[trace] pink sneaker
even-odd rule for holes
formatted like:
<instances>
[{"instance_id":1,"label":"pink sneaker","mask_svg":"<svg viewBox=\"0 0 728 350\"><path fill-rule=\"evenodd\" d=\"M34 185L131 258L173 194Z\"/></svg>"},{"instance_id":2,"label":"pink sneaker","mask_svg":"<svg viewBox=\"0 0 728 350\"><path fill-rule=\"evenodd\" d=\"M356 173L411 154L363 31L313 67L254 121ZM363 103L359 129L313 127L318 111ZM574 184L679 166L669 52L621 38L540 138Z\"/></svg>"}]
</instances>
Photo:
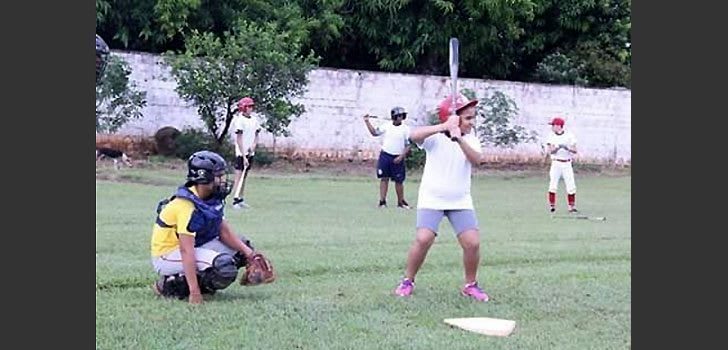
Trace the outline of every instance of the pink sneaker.
<instances>
[{"instance_id":1,"label":"pink sneaker","mask_svg":"<svg viewBox=\"0 0 728 350\"><path fill-rule=\"evenodd\" d=\"M401 282L394 292L397 295L402 297L409 296L411 295L414 289L415 285L412 281L406 278L401 281Z\"/></svg>"},{"instance_id":2,"label":"pink sneaker","mask_svg":"<svg viewBox=\"0 0 728 350\"><path fill-rule=\"evenodd\" d=\"M477 282L471 282L473 283L466 284L461 291L462 295L473 298L479 301L486 302L489 300L489 296L478 286Z\"/></svg>"}]
</instances>

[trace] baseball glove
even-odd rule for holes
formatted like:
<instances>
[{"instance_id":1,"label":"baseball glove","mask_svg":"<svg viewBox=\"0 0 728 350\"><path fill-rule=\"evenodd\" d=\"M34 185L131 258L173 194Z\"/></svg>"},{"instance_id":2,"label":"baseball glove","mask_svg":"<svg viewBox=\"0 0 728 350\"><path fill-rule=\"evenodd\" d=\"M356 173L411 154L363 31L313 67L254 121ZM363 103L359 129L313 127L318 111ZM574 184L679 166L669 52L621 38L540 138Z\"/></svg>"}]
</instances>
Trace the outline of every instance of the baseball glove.
<instances>
[{"instance_id":1,"label":"baseball glove","mask_svg":"<svg viewBox=\"0 0 728 350\"><path fill-rule=\"evenodd\" d=\"M240 284L246 286L251 286L270 283L276 279L275 271L270 261L261 253L256 252L249 260L244 272L241 277Z\"/></svg>"}]
</instances>

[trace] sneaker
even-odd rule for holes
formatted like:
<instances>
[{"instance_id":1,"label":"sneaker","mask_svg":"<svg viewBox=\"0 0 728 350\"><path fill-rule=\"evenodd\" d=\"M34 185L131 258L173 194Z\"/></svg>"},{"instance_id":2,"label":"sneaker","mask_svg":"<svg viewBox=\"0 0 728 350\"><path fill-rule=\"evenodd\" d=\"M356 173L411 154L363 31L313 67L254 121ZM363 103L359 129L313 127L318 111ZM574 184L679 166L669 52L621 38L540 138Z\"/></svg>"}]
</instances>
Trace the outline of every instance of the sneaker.
<instances>
[{"instance_id":1,"label":"sneaker","mask_svg":"<svg viewBox=\"0 0 728 350\"><path fill-rule=\"evenodd\" d=\"M415 287L415 286L414 282L409 279L405 278L404 278L394 292L397 295L402 297L409 296L411 295Z\"/></svg>"},{"instance_id":2,"label":"sneaker","mask_svg":"<svg viewBox=\"0 0 728 350\"><path fill-rule=\"evenodd\" d=\"M387 207L386 200L380 200L378 206L380 208L385 208Z\"/></svg>"},{"instance_id":3,"label":"sneaker","mask_svg":"<svg viewBox=\"0 0 728 350\"><path fill-rule=\"evenodd\" d=\"M240 209L246 209L251 207L246 203L245 204L244 199L240 198L234 198L233 201L233 205L232 203L233 208Z\"/></svg>"},{"instance_id":4,"label":"sneaker","mask_svg":"<svg viewBox=\"0 0 728 350\"><path fill-rule=\"evenodd\" d=\"M407 210L411 209L408 203L404 200L403 200L398 204L398 208L405 209Z\"/></svg>"},{"instance_id":5,"label":"sneaker","mask_svg":"<svg viewBox=\"0 0 728 350\"><path fill-rule=\"evenodd\" d=\"M555 206L550 206L549 211L553 213L554 211L555 213Z\"/></svg>"},{"instance_id":6,"label":"sneaker","mask_svg":"<svg viewBox=\"0 0 728 350\"><path fill-rule=\"evenodd\" d=\"M574 207L573 206L569 208L569 213L576 213L579 211Z\"/></svg>"},{"instance_id":7,"label":"sneaker","mask_svg":"<svg viewBox=\"0 0 728 350\"><path fill-rule=\"evenodd\" d=\"M464 296L470 297L479 301L486 302L489 300L489 296L478 286L477 282L471 282L473 283L466 284L461 291L461 294Z\"/></svg>"}]
</instances>

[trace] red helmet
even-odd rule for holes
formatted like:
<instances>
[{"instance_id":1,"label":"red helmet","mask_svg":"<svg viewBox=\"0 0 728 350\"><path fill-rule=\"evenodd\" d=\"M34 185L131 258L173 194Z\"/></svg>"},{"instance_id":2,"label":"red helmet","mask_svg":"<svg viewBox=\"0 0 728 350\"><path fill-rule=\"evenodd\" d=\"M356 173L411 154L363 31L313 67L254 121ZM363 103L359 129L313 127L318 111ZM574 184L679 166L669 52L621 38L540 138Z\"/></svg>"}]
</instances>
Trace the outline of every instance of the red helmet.
<instances>
[{"instance_id":1,"label":"red helmet","mask_svg":"<svg viewBox=\"0 0 728 350\"><path fill-rule=\"evenodd\" d=\"M558 125L563 126L565 123L564 119L563 119L559 117L555 117L555 119L554 117L550 123L549 121L549 125Z\"/></svg>"},{"instance_id":2,"label":"red helmet","mask_svg":"<svg viewBox=\"0 0 728 350\"><path fill-rule=\"evenodd\" d=\"M243 97L245 98L240 99L237 104L239 110L243 109L243 107L250 106L254 106L255 104L254 100L252 98L248 97Z\"/></svg>"},{"instance_id":3,"label":"red helmet","mask_svg":"<svg viewBox=\"0 0 728 350\"><path fill-rule=\"evenodd\" d=\"M451 94L438 104L438 117L441 122L446 122L451 112L452 99ZM477 105L478 101L477 99L470 100L464 95L460 94L456 99L455 104L455 113L456 113L465 108Z\"/></svg>"}]
</instances>

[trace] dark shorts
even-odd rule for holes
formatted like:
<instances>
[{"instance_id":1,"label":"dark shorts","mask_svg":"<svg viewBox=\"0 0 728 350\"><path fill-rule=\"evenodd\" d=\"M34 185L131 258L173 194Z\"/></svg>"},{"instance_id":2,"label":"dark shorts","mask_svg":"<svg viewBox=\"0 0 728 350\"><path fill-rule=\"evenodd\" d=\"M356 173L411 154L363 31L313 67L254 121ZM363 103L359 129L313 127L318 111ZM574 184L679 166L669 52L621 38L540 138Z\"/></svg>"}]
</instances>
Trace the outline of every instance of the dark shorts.
<instances>
[{"instance_id":1,"label":"dark shorts","mask_svg":"<svg viewBox=\"0 0 728 350\"><path fill-rule=\"evenodd\" d=\"M244 168L244 163L243 156L236 156L234 162L233 166L235 170L240 170L241 172ZM248 160L249 163L248 168L252 167L253 161L253 156L246 156Z\"/></svg>"},{"instance_id":2,"label":"dark shorts","mask_svg":"<svg viewBox=\"0 0 728 350\"><path fill-rule=\"evenodd\" d=\"M377 178L390 178L396 183L400 183L404 182L406 176L405 165L405 161L398 163L394 163L394 159L398 156L381 151L379 157L377 164Z\"/></svg>"}]
</instances>

